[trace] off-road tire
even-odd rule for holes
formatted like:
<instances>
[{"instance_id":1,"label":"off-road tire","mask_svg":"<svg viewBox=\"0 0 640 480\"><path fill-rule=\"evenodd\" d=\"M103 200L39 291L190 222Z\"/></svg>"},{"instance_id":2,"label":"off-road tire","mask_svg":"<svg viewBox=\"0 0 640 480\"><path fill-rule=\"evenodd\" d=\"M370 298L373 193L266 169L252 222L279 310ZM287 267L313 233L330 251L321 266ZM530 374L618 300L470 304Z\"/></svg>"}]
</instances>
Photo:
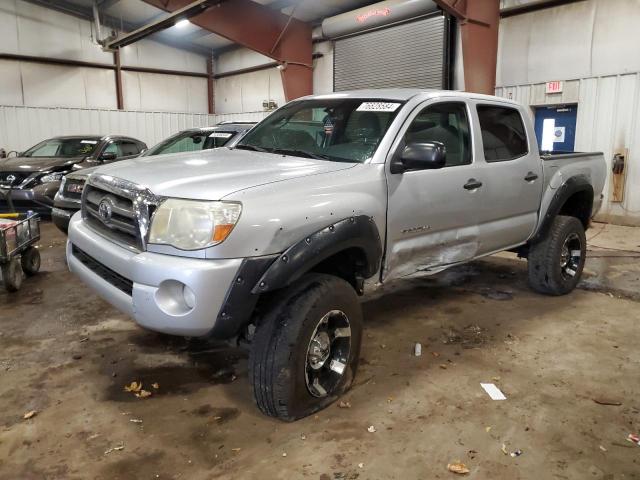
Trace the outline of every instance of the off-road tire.
<instances>
[{"instance_id":1,"label":"off-road tire","mask_svg":"<svg viewBox=\"0 0 640 480\"><path fill-rule=\"evenodd\" d=\"M22 271L20 262L16 256L8 262L0 265L0 269L4 286L8 292L15 292L20 289L22 282Z\"/></svg>"},{"instance_id":2,"label":"off-road tire","mask_svg":"<svg viewBox=\"0 0 640 480\"><path fill-rule=\"evenodd\" d=\"M528 258L528 278L530 287L535 291L544 294L557 296L569 293L575 288L579 281L584 267L586 255L586 240L584 228L580 220L574 217L558 215L553 221L551 226L544 239L530 247ZM561 264L563 244L570 235L576 235L580 242L580 260L573 276L563 275Z\"/></svg>"},{"instance_id":3,"label":"off-road tire","mask_svg":"<svg viewBox=\"0 0 640 480\"><path fill-rule=\"evenodd\" d=\"M21 265L23 270L28 277L36 274L39 272L41 264L41 259L40 254L38 249L34 247L29 247L22 253L21 258Z\"/></svg>"},{"instance_id":4,"label":"off-road tire","mask_svg":"<svg viewBox=\"0 0 640 480\"><path fill-rule=\"evenodd\" d=\"M300 280L271 297L257 322L249 359L249 377L253 387L254 398L259 408L264 414L287 421L293 421L323 409L340 397L351 385L357 369L362 335L362 311L357 295L353 287L343 279L330 275L313 273L303 276ZM340 310L346 314L351 327L351 344L344 374L335 388L322 398L312 395L307 386L306 375L308 346L320 319L332 310Z\"/></svg>"}]
</instances>

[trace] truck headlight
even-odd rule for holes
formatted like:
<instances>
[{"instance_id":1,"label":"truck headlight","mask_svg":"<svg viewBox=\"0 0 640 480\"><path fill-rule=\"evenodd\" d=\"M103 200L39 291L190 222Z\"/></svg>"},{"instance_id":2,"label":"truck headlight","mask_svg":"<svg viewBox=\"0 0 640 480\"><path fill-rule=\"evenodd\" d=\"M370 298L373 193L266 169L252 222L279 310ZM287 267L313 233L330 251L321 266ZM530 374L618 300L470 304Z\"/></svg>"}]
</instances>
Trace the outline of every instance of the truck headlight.
<instances>
[{"instance_id":1,"label":"truck headlight","mask_svg":"<svg viewBox=\"0 0 640 480\"><path fill-rule=\"evenodd\" d=\"M158 208L153 216L148 243L153 244L166 244L182 250L196 250L206 248L223 242L232 231L240 216L242 208L241 203L229 202L215 202L174 199L166 199Z\"/></svg>"},{"instance_id":2,"label":"truck headlight","mask_svg":"<svg viewBox=\"0 0 640 480\"><path fill-rule=\"evenodd\" d=\"M65 173L61 172L56 172L58 173L52 173L46 174L39 178L41 184L48 183L58 181L62 179L64 177Z\"/></svg>"}]
</instances>

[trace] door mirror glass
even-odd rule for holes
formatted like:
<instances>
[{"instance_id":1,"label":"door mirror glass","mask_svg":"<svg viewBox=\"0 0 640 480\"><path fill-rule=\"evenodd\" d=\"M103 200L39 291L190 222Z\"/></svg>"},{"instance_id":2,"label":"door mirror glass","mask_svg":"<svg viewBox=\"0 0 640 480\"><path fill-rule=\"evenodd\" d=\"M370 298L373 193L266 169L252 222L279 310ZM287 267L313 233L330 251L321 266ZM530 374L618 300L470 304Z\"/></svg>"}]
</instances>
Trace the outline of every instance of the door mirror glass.
<instances>
[{"instance_id":1,"label":"door mirror glass","mask_svg":"<svg viewBox=\"0 0 640 480\"><path fill-rule=\"evenodd\" d=\"M100 160L103 161L111 161L116 160L117 156L118 155L114 152L105 152L100 156Z\"/></svg>"},{"instance_id":2,"label":"door mirror glass","mask_svg":"<svg viewBox=\"0 0 640 480\"><path fill-rule=\"evenodd\" d=\"M392 173L399 173L410 170L417 170L436 169L443 168L446 163L446 148L444 144L440 142L432 141L434 142L415 142L406 144L401 151L398 159L392 166Z\"/></svg>"}]
</instances>

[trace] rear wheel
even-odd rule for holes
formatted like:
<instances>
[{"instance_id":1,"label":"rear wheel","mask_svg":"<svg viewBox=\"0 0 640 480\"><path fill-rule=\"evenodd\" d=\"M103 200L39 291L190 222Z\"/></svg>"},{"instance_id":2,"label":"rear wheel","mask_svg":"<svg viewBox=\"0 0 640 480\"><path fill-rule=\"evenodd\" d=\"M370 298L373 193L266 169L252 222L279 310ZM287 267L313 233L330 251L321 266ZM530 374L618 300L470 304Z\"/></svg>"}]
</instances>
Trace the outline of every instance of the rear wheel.
<instances>
[{"instance_id":1,"label":"rear wheel","mask_svg":"<svg viewBox=\"0 0 640 480\"><path fill-rule=\"evenodd\" d=\"M251 350L249 369L256 402L262 413L285 420L295 420L311 414L329 405L350 387L357 369L362 333L362 314L358 298L352 286L341 278L322 274L309 274L293 285L276 294L270 303L265 314L259 319Z\"/></svg>"},{"instance_id":2,"label":"rear wheel","mask_svg":"<svg viewBox=\"0 0 640 480\"><path fill-rule=\"evenodd\" d=\"M20 289L22 282L22 271L19 259L15 257L11 258L9 262L0 265L0 270L2 275L2 279L6 290L10 292L14 292Z\"/></svg>"},{"instance_id":3,"label":"rear wheel","mask_svg":"<svg viewBox=\"0 0 640 480\"><path fill-rule=\"evenodd\" d=\"M583 225L576 217L556 216L545 238L540 242L530 247L528 258L528 271L529 283L532 289L538 292L551 295L563 295L572 291L579 282L584 266L586 255L586 239Z\"/></svg>"},{"instance_id":4,"label":"rear wheel","mask_svg":"<svg viewBox=\"0 0 640 480\"><path fill-rule=\"evenodd\" d=\"M21 258L21 264L22 268L27 276L32 276L38 273L41 265L41 259L40 254L38 249L34 247L29 247L22 253Z\"/></svg>"}]
</instances>

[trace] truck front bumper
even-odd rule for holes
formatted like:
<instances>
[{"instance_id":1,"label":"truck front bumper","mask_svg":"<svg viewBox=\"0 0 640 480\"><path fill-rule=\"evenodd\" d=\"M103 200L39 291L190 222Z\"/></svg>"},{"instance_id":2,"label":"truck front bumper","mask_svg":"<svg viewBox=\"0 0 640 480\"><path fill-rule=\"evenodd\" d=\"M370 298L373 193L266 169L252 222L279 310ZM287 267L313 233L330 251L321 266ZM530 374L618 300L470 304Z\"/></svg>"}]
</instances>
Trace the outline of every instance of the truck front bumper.
<instances>
[{"instance_id":1,"label":"truck front bumper","mask_svg":"<svg viewBox=\"0 0 640 480\"><path fill-rule=\"evenodd\" d=\"M140 326L154 331L183 336L204 336L213 330L218 315L243 259L229 259L211 260L181 257L147 252L138 252L118 245L96 233L85 225L79 213L73 216L69 224L69 236L66 253L69 269L107 301L123 312L133 317Z\"/></svg>"}]
</instances>

